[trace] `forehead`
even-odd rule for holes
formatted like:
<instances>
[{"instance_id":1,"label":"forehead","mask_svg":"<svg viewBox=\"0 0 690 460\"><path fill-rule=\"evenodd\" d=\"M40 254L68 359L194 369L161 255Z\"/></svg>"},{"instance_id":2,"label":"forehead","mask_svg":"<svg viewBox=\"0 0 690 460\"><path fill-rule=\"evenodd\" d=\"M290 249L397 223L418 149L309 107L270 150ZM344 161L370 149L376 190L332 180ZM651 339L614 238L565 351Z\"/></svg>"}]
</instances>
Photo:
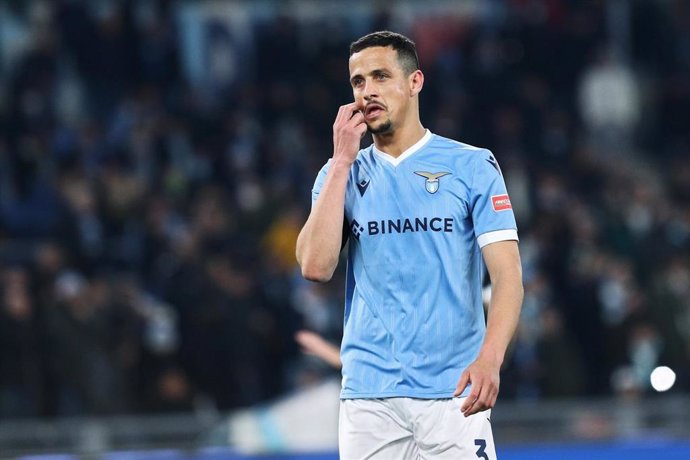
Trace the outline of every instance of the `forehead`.
<instances>
[{"instance_id":1,"label":"forehead","mask_svg":"<svg viewBox=\"0 0 690 460\"><path fill-rule=\"evenodd\" d=\"M350 75L364 75L374 70L381 69L386 69L390 70L401 69L398 59L398 54L396 50L391 47L384 47L379 46L366 48L352 55L349 60L349 67Z\"/></svg>"}]
</instances>

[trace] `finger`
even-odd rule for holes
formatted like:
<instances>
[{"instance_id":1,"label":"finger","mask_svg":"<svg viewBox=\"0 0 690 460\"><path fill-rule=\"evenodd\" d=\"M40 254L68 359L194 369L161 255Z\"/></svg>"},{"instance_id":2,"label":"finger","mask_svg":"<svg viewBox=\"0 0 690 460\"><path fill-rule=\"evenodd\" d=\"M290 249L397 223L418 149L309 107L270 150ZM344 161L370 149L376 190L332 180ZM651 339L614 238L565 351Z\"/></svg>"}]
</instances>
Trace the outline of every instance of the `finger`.
<instances>
[{"instance_id":1,"label":"finger","mask_svg":"<svg viewBox=\"0 0 690 460\"><path fill-rule=\"evenodd\" d=\"M493 387L489 398L486 404L488 409L489 408L493 408L495 406L497 399L499 391L498 387Z\"/></svg>"},{"instance_id":2,"label":"finger","mask_svg":"<svg viewBox=\"0 0 690 460\"><path fill-rule=\"evenodd\" d=\"M356 109L356 103L349 103L340 106L336 118L336 122L344 122L348 120L352 116L352 112Z\"/></svg>"},{"instance_id":3,"label":"finger","mask_svg":"<svg viewBox=\"0 0 690 460\"><path fill-rule=\"evenodd\" d=\"M341 125L348 122L352 118L356 112L359 112L359 107L357 103L354 102L340 106L334 125L335 126Z\"/></svg>"},{"instance_id":4,"label":"finger","mask_svg":"<svg viewBox=\"0 0 690 460\"><path fill-rule=\"evenodd\" d=\"M461 412L466 413L473 406L479 397L481 389L481 385L480 381L476 380L472 382L471 391L465 399L461 407Z\"/></svg>"},{"instance_id":5,"label":"finger","mask_svg":"<svg viewBox=\"0 0 690 460\"><path fill-rule=\"evenodd\" d=\"M356 133L358 133L360 138L364 137L368 130L368 126L364 123L362 123L354 127Z\"/></svg>"},{"instance_id":6,"label":"finger","mask_svg":"<svg viewBox=\"0 0 690 460\"><path fill-rule=\"evenodd\" d=\"M489 409L493 395L492 391L486 388L486 385L481 393L479 397L471 409L471 413L467 415L470 415Z\"/></svg>"},{"instance_id":7,"label":"finger","mask_svg":"<svg viewBox=\"0 0 690 460\"><path fill-rule=\"evenodd\" d=\"M477 413L483 410L482 405L479 399L477 399L473 402L471 402L471 403L463 412L464 417L468 417Z\"/></svg>"},{"instance_id":8,"label":"finger","mask_svg":"<svg viewBox=\"0 0 690 460\"><path fill-rule=\"evenodd\" d=\"M341 123L346 120L345 119L346 113L349 114L349 112L348 108L349 104L347 104L339 107L339 108L334 124L337 125Z\"/></svg>"},{"instance_id":9,"label":"finger","mask_svg":"<svg viewBox=\"0 0 690 460\"><path fill-rule=\"evenodd\" d=\"M357 111L358 112L363 112L364 110L365 105L362 103L356 102L356 101L350 104L353 108L353 112Z\"/></svg>"},{"instance_id":10,"label":"finger","mask_svg":"<svg viewBox=\"0 0 690 460\"><path fill-rule=\"evenodd\" d=\"M351 117L354 112L360 111L360 107L358 103L356 102L350 102L352 103L345 104L343 107L345 112L348 117Z\"/></svg>"},{"instance_id":11,"label":"finger","mask_svg":"<svg viewBox=\"0 0 690 460\"><path fill-rule=\"evenodd\" d=\"M490 378L488 378L484 386L484 390L479 400L479 401L484 409L488 409L493 407L496 401L498 394L498 384Z\"/></svg>"},{"instance_id":12,"label":"finger","mask_svg":"<svg viewBox=\"0 0 690 460\"><path fill-rule=\"evenodd\" d=\"M350 119L355 119L360 120L357 122L364 122L364 107L361 105L357 103L353 103L351 109Z\"/></svg>"},{"instance_id":13,"label":"finger","mask_svg":"<svg viewBox=\"0 0 690 460\"><path fill-rule=\"evenodd\" d=\"M353 129L356 134L359 134L360 139L364 137L368 129L368 127L365 121L364 116L361 112L358 112L353 115L352 119L348 122L350 127Z\"/></svg>"},{"instance_id":14,"label":"finger","mask_svg":"<svg viewBox=\"0 0 690 460\"><path fill-rule=\"evenodd\" d=\"M483 400L482 398L486 397L487 388L480 379L472 383L472 389L465 402L461 408L461 410L466 417L480 411L483 406Z\"/></svg>"},{"instance_id":15,"label":"finger","mask_svg":"<svg viewBox=\"0 0 690 460\"><path fill-rule=\"evenodd\" d=\"M454 392L453 397L457 397L461 395L464 391L467 386L470 382L470 376L469 372L465 371L466 372L463 372Z\"/></svg>"},{"instance_id":16,"label":"finger","mask_svg":"<svg viewBox=\"0 0 690 460\"><path fill-rule=\"evenodd\" d=\"M465 417L466 417L472 414L474 409L477 402L477 397L472 394L471 394L466 397L464 402L461 408L461 411Z\"/></svg>"},{"instance_id":17,"label":"finger","mask_svg":"<svg viewBox=\"0 0 690 460\"><path fill-rule=\"evenodd\" d=\"M497 396L497 391L494 385L489 380L485 380L482 384L477 398L464 414L466 417L483 411L493 407Z\"/></svg>"},{"instance_id":18,"label":"finger","mask_svg":"<svg viewBox=\"0 0 690 460\"><path fill-rule=\"evenodd\" d=\"M353 126L356 126L360 124L364 124L365 122L364 116L361 111L357 111L352 114L352 115L348 123L349 123Z\"/></svg>"}]
</instances>

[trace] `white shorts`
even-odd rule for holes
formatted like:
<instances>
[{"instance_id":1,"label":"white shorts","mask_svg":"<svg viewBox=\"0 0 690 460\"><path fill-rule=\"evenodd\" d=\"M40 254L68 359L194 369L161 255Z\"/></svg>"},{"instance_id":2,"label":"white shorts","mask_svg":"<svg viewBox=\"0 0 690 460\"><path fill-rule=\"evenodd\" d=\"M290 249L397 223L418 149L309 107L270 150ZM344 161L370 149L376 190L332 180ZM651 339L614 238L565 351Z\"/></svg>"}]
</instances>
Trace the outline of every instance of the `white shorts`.
<instances>
[{"instance_id":1,"label":"white shorts","mask_svg":"<svg viewBox=\"0 0 690 460\"><path fill-rule=\"evenodd\" d=\"M419 459L488 460L496 460L495 448L490 421L491 409L467 417L463 415L460 409L465 398L439 399L388 398L386 399L346 399L340 401L339 426L339 451L341 460L415 460Z\"/></svg>"}]
</instances>

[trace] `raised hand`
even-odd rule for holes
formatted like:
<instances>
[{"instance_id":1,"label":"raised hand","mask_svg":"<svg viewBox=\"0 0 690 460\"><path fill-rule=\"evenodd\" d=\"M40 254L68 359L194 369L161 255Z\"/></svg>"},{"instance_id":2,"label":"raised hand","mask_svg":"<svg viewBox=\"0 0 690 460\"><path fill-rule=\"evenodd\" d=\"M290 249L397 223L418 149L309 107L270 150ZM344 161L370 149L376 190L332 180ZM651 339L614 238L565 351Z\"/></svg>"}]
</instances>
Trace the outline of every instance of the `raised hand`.
<instances>
[{"instance_id":1,"label":"raised hand","mask_svg":"<svg viewBox=\"0 0 690 460\"><path fill-rule=\"evenodd\" d=\"M349 165L353 163L358 153L361 139L367 131L367 127L360 106L353 102L340 107L335 121L333 127L333 141L334 145L333 160L337 162L342 162Z\"/></svg>"}]
</instances>

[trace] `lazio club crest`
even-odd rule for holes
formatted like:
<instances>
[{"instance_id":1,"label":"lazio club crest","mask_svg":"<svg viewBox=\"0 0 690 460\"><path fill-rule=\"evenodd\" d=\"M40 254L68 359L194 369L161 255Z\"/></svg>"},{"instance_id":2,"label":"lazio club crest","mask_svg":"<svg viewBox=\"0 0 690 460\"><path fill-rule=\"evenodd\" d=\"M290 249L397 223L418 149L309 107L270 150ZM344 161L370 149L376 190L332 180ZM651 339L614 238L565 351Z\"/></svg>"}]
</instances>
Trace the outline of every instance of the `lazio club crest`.
<instances>
[{"instance_id":1,"label":"lazio club crest","mask_svg":"<svg viewBox=\"0 0 690 460\"><path fill-rule=\"evenodd\" d=\"M426 178L425 185L426 191L432 194L437 192L439 188L439 178L452 173L447 172L443 172L433 173L422 171L415 171L414 173L422 177Z\"/></svg>"}]
</instances>

